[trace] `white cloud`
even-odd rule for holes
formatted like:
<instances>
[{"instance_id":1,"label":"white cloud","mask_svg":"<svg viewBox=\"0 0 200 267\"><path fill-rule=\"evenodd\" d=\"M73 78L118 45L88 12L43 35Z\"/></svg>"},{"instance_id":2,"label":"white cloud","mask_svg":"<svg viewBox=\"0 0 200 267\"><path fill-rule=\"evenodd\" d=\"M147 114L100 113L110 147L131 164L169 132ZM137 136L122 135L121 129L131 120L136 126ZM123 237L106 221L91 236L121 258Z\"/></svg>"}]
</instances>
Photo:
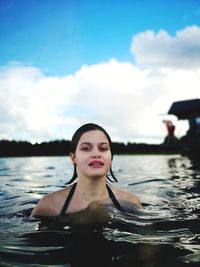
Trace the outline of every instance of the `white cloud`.
<instances>
[{"instance_id":1,"label":"white cloud","mask_svg":"<svg viewBox=\"0 0 200 267\"><path fill-rule=\"evenodd\" d=\"M62 129L59 130L60 125L62 127L65 121L68 125L75 123L73 118L63 116L63 109L66 109L70 102L70 98L73 94L73 79L69 76L60 78L54 77L45 77L43 72L40 69L28 66L12 65L0 70L0 88L1 114L0 119L1 129L0 138L18 139L26 139L39 141L61 137L59 133L61 133Z\"/></svg>"},{"instance_id":2,"label":"white cloud","mask_svg":"<svg viewBox=\"0 0 200 267\"><path fill-rule=\"evenodd\" d=\"M158 68L164 68L168 67L173 68L183 68L187 69L192 68L199 68L200 56L200 27L193 25L176 32L176 36L171 36L167 31L161 30L157 33L151 30L135 35L132 40L131 51L134 55L137 63L138 64L143 67Z\"/></svg>"},{"instance_id":3,"label":"white cloud","mask_svg":"<svg viewBox=\"0 0 200 267\"><path fill-rule=\"evenodd\" d=\"M197 34L200 29L196 27L190 27L179 32L175 38L164 32L158 36L148 32L139 34L133 38L133 48L135 43L141 47L140 51L135 50L135 55L147 68L142 68L127 62L120 62L114 59L91 66L84 65L76 74L60 77L49 77L39 68L17 64L12 64L0 69L0 139L5 138L21 140L43 141L65 138L69 139L78 126L87 122L93 122L101 124L110 134L114 141L127 141L159 143L163 141L166 134L166 130L162 120L174 101L199 97L200 79L200 68L196 65L196 58L191 60L190 65L194 68L184 68L183 63L180 69L177 64L171 66L172 62L179 62L182 52L184 57L186 49L193 46L198 42L193 36L194 30ZM180 47L186 47L172 55L167 51L164 55L163 45L168 49L170 42L178 43ZM184 133L186 126L174 120L177 125L176 133L180 136ZM165 58L170 64L162 66ZM155 58L152 69L150 63ZM142 50L147 57L141 55ZM147 39L151 40L148 47ZM154 45L155 49L151 50Z\"/></svg>"}]
</instances>

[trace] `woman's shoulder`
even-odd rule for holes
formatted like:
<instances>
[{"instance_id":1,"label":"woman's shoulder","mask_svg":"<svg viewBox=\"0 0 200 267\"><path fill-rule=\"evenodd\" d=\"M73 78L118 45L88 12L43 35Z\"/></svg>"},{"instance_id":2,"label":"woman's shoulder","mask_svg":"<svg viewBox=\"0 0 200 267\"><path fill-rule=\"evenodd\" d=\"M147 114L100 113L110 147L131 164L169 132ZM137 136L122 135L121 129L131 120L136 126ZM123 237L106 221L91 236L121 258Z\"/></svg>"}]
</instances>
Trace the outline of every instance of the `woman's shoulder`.
<instances>
[{"instance_id":1,"label":"woman's shoulder","mask_svg":"<svg viewBox=\"0 0 200 267\"><path fill-rule=\"evenodd\" d=\"M131 192L124 189L119 188L117 187L113 187L112 189L114 193L118 200L123 202L132 204L140 208L142 207L142 205L138 196L137 196Z\"/></svg>"},{"instance_id":2,"label":"woman's shoulder","mask_svg":"<svg viewBox=\"0 0 200 267\"><path fill-rule=\"evenodd\" d=\"M35 207L32 212L32 216L55 216L59 215L61 209L67 196L69 191L69 187L67 187L57 191L49 193L40 199L36 206Z\"/></svg>"}]
</instances>

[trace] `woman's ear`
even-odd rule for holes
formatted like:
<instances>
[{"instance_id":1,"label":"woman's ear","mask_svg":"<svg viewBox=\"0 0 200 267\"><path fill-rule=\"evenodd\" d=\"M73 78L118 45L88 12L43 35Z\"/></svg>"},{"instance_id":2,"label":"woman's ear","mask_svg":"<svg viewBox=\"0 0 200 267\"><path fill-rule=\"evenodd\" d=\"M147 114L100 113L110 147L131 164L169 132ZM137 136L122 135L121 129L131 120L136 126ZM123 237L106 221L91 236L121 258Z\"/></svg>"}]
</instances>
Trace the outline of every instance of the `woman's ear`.
<instances>
[{"instance_id":1,"label":"woman's ear","mask_svg":"<svg viewBox=\"0 0 200 267\"><path fill-rule=\"evenodd\" d=\"M69 155L71 160L74 165L75 163L75 153L70 153L70 155Z\"/></svg>"}]
</instances>

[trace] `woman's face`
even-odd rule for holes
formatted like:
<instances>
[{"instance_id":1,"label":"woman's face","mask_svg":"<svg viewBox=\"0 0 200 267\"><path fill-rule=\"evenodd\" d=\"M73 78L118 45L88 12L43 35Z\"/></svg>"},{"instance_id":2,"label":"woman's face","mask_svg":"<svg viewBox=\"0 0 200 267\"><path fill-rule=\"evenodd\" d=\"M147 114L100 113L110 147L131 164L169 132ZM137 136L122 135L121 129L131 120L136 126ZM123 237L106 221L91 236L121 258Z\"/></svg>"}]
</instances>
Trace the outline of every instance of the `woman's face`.
<instances>
[{"instance_id":1,"label":"woman's face","mask_svg":"<svg viewBox=\"0 0 200 267\"><path fill-rule=\"evenodd\" d=\"M99 178L105 176L109 172L112 160L112 157L109 143L107 138L105 134L98 130L93 130L87 132L82 135L77 145L76 151L70 155L72 162L76 165L78 177L84 176L87 177Z\"/></svg>"}]
</instances>

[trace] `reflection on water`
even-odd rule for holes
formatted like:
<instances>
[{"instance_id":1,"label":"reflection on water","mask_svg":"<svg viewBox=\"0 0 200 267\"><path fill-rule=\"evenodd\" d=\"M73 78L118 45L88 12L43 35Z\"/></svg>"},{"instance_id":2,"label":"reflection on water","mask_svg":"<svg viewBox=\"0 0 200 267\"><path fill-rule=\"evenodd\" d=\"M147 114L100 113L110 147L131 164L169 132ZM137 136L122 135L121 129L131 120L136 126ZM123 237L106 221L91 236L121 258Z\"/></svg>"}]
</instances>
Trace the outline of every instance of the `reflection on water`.
<instances>
[{"instance_id":1,"label":"reflection on water","mask_svg":"<svg viewBox=\"0 0 200 267\"><path fill-rule=\"evenodd\" d=\"M119 181L119 185L138 195L143 203L144 209L134 214L122 214L114 212L109 213L110 219L107 224L101 225L75 226L71 227L64 221L60 222L58 218L53 218L47 222L47 228L40 228L41 222L35 219L30 218L30 212L41 196L64 186L66 181L72 174L72 167L67 158L61 157L0 158L0 177L1 181L0 200L0 266L95 266L122 267L137 266L142 267L199 266L200 258L200 164L185 157L176 156L115 156L113 166Z\"/></svg>"}]
</instances>

